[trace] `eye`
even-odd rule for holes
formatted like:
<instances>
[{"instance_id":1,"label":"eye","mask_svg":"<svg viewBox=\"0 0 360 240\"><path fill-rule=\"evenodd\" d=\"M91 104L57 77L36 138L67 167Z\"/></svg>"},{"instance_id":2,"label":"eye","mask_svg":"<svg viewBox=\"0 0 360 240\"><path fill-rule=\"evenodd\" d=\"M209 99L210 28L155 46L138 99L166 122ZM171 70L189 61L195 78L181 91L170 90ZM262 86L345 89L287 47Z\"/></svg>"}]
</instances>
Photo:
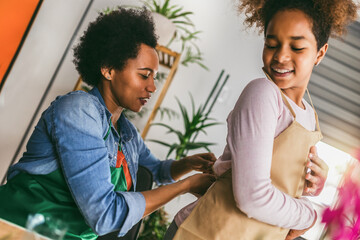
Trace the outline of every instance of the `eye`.
<instances>
[{"instance_id":1,"label":"eye","mask_svg":"<svg viewBox=\"0 0 360 240\"><path fill-rule=\"evenodd\" d=\"M292 50L296 51L300 51L306 49L304 48L300 48L292 47Z\"/></svg>"},{"instance_id":2,"label":"eye","mask_svg":"<svg viewBox=\"0 0 360 240\"><path fill-rule=\"evenodd\" d=\"M150 75L140 74L139 74L142 78L146 80L146 78L147 80Z\"/></svg>"},{"instance_id":3,"label":"eye","mask_svg":"<svg viewBox=\"0 0 360 240\"><path fill-rule=\"evenodd\" d=\"M269 49L274 49L278 47L276 45L272 45L265 43L265 47Z\"/></svg>"}]
</instances>

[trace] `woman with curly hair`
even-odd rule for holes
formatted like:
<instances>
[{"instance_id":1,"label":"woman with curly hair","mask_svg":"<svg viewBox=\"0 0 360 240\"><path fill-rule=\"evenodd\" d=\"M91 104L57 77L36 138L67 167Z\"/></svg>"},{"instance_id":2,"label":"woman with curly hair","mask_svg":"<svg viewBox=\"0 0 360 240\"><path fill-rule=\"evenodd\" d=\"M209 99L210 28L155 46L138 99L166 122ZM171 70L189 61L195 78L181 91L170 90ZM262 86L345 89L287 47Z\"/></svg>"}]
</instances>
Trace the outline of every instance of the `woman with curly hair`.
<instances>
[{"instance_id":1,"label":"woman with curly hair","mask_svg":"<svg viewBox=\"0 0 360 240\"><path fill-rule=\"evenodd\" d=\"M339 36L343 33L347 24L356 19L357 6L350 0L243 0L239 6L240 12L245 12L246 18L245 23L250 26L254 25L264 32L263 67L266 78L255 79L248 84L241 94L233 110L228 117L228 130L227 143L222 156L214 163L214 172L219 177L202 198L181 210L176 216L167 233L165 239L173 239L174 231L176 240L184 239L265 240L292 239L302 234L314 225L317 218L317 214L309 200L300 196L309 195L318 195L324 186L328 169L325 163L317 157L315 144L322 138L317 116L313 106L303 99L314 67L322 61L328 49L328 39L330 35ZM307 172L308 167L312 172Z\"/></svg>"},{"instance_id":2,"label":"woman with curly hair","mask_svg":"<svg viewBox=\"0 0 360 240\"><path fill-rule=\"evenodd\" d=\"M96 239L98 235L103 235L117 230L119 236L123 236L141 219L180 194L186 193L203 194L215 178L210 174L197 174L174 183L179 178L192 170L208 172L216 158L211 153L199 154L183 158L179 161L167 160L161 161L152 155L135 128L126 118L123 113L124 108L138 112L147 102L156 88L154 82L158 70L159 62L156 50L157 39L154 30L154 25L149 11L120 8L106 15L102 14L90 24L74 50L74 63L84 82L94 87L90 92L76 91L57 98L42 115L27 145L27 149L20 161L9 169L7 184L0 187L0 217L25 227L28 214L39 213L61 219L69 226L64 239ZM136 193L138 165L146 166L152 173L155 181L162 184L173 183L157 189Z\"/></svg>"}]
</instances>

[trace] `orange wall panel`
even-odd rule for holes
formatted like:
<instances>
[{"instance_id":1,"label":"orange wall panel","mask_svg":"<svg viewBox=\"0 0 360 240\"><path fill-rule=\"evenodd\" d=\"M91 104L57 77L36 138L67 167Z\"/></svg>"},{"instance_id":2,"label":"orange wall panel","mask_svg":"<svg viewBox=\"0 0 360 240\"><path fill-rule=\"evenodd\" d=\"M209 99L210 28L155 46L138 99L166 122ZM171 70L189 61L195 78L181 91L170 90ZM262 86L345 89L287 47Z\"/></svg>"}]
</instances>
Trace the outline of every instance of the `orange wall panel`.
<instances>
[{"instance_id":1,"label":"orange wall panel","mask_svg":"<svg viewBox=\"0 0 360 240\"><path fill-rule=\"evenodd\" d=\"M17 55L26 36L26 34L31 24L33 18L36 14L36 12L42 2L38 0L2 0L0 3L0 91L2 85L3 85L7 74L11 67Z\"/></svg>"}]
</instances>

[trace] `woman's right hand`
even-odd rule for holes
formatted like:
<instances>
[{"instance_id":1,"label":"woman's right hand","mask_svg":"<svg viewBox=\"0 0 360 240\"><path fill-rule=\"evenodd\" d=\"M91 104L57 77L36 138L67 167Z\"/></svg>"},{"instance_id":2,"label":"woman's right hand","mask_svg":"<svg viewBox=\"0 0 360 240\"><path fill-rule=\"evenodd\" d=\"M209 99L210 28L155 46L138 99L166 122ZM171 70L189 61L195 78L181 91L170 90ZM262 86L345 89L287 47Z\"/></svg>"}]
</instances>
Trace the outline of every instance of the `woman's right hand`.
<instances>
[{"instance_id":1,"label":"woman's right hand","mask_svg":"<svg viewBox=\"0 0 360 240\"><path fill-rule=\"evenodd\" d=\"M168 202L178 195L186 193L191 193L198 197L204 194L212 183L215 181L215 176L211 174L196 174L191 176L172 184L167 185L151 190L141 192L145 199L146 205L145 209L144 216L146 216Z\"/></svg>"},{"instance_id":2,"label":"woman's right hand","mask_svg":"<svg viewBox=\"0 0 360 240\"><path fill-rule=\"evenodd\" d=\"M189 188L188 192L198 197L202 196L212 184L214 181L215 183L216 178L214 175L210 174L195 174L183 180L186 181L189 187L188 190Z\"/></svg>"}]
</instances>

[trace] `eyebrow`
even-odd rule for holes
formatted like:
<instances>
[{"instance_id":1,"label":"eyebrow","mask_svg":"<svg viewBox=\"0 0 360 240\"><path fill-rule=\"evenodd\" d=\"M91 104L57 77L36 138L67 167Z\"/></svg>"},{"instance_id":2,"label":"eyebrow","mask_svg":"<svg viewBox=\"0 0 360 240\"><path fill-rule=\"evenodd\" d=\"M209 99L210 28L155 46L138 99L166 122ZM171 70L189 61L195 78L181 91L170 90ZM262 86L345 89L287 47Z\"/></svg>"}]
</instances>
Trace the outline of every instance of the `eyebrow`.
<instances>
[{"instance_id":1,"label":"eyebrow","mask_svg":"<svg viewBox=\"0 0 360 240\"><path fill-rule=\"evenodd\" d=\"M150 68L138 68L138 70L145 70L149 71L153 73L155 71Z\"/></svg>"},{"instance_id":2,"label":"eyebrow","mask_svg":"<svg viewBox=\"0 0 360 240\"><path fill-rule=\"evenodd\" d=\"M302 40L306 38L303 36L291 36L290 38L293 40ZM267 35L265 39L276 39L276 36L274 35Z\"/></svg>"}]
</instances>

